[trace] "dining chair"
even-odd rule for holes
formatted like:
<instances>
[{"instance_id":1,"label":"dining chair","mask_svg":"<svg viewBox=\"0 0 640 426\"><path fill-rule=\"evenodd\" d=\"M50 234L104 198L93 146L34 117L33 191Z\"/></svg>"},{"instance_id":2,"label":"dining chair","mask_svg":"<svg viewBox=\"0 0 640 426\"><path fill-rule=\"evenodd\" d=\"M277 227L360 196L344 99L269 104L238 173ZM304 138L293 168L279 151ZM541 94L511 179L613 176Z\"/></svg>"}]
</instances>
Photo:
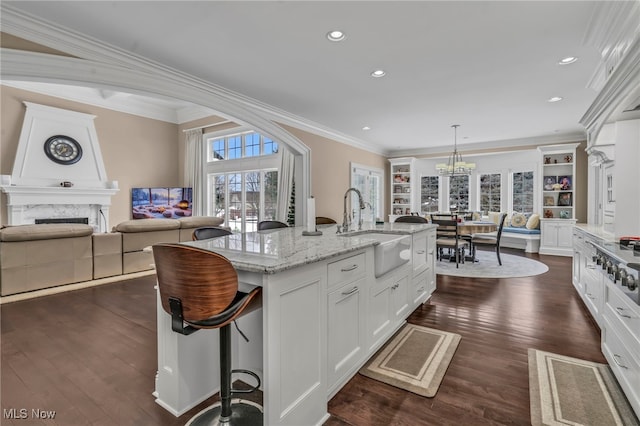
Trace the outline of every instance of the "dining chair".
<instances>
[{"instance_id":1,"label":"dining chair","mask_svg":"<svg viewBox=\"0 0 640 426\"><path fill-rule=\"evenodd\" d=\"M465 249L469 248L469 243L462 239L458 231L458 224L457 215L453 215L446 219L432 217L432 223L438 225L436 232L436 244L438 259L442 261L444 249L448 249L449 253L448 259L450 260L452 255L455 256L456 268L458 268L460 263L464 263L465 257Z\"/></svg>"},{"instance_id":2,"label":"dining chair","mask_svg":"<svg viewBox=\"0 0 640 426\"><path fill-rule=\"evenodd\" d=\"M428 223L427 219L421 216L409 215L411 216L401 216L397 218L396 218L394 222L399 223Z\"/></svg>"},{"instance_id":3,"label":"dining chair","mask_svg":"<svg viewBox=\"0 0 640 426\"><path fill-rule=\"evenodd\" d=\"M216 227L200 227L193 230L192 239L194 241L215 238L232 234L232 232L228 230L222 228Z\"/></svg>"},{"instance_id":4,"label":"dining chair","mask_svg":"<svg viewBox=\"0 0 640 426\"><path fill-rule=\"evenodd\" d=\"M285 228L289 226L285 223L277 221L269 220L265 220L267 221L262 221L258 223L258 228L257 226L258 231L272 229L281 228Z\"/></svg>"},{"instance_id":5,"label":"dining chair","mask_svg":"<svg viewBox=\"0 0 640 426\"><path fill-rule=\"evenodd\" d=\"M475 259L476 246L480 246L495 247L495 249L499 265L502 266L500 255L500 241L504 225L505 220L507 215L506 213L502 213L499 220L499 225L497 231L490 233L477 233L472 235L471 241L473 253L473 258Z\"/></svg>"}]
</instances>

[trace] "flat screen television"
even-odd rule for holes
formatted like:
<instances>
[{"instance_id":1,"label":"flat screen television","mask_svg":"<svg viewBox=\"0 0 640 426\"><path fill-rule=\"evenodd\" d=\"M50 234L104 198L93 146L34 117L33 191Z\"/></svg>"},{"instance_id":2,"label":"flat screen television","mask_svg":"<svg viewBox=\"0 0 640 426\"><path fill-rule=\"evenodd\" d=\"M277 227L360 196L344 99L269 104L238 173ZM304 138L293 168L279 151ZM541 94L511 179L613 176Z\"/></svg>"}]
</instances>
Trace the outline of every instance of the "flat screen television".
<instances>
[{"instance_id":1,"label":"flat screen television","mask_svg":"<svg viewBox=\"0 0 640 426\"><path fill-rule=\"evenodd\" d=\"M132 208L132 219L139 219L152 218L163 219L186 217L191 216L192 212L192 188L170 187L148 187L146 188L132 188L131 194Z\"/></svg>"}]
</instances>

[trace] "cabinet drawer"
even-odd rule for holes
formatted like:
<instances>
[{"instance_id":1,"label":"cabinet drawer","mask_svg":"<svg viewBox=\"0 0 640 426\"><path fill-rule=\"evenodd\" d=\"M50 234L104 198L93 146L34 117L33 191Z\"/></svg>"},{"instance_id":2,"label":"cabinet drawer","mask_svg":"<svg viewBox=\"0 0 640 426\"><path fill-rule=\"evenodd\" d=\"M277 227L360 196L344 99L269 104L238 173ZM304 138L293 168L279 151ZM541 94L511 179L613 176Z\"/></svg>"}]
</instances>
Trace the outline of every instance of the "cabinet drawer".
<instances>
[{"instance_id":1,"label":"cabinet drawer","mask_svg":"<svg viewBox=\"0 0 640 426\"><path fill-rule=\"evenodd\" d=\"M604 326L602 338L602 348L607 360L627 398L636 412L640 414L640 364L638 364L637 355L633 356L634 350L625 345L624 339L618 332L618 326L614 323L610 322L610 318L607 314L604 319Z\"/></svg>"},{"instance_id":2,"label":"cabinet drawer","mask_svg":"<svg viewBox=\"0 0 640 426\"><path fill-rule=\"evenodd\" d=\"M352 281L364 276L366 263L364 253L360 253L328 264L328 280L329 288Z\"/></svg>"},{"instance_id":3,"label":"cabinet drawer","mask_svg":"<svg viewBox=\"0 0 640 426\"><path fill-rule=\"evenodd\" d=\"M634 340L640 354L640 306L634 304L623 294L609 282L607 281L605 293L605 309L610 318L611 322L620 324L620 328L624 329L628 334L629 338Z\"/></svg>"}]
</instances>

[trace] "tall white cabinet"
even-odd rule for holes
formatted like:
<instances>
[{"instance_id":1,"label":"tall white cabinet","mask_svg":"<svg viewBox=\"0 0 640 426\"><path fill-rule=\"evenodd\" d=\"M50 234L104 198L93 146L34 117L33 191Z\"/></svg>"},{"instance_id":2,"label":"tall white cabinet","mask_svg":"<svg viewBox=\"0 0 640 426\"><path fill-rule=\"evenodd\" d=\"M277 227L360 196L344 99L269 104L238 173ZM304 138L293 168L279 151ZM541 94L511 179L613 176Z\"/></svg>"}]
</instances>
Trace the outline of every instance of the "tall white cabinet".
<instances>
[{"instance_id":1,"label":"tall white cabinet","mask_svg":"<svg viewBox=\"0 0 640 426\"><path fill-rule=\"evenodd\" d=\"M579 144L568 144L544 146L538 147L541 157L541 185L542 193L540 209L541 213L541 237L539 253L544 254L572 256L573 252L573 228L576 222L575 214L576 174L576 149Z\"/></svg>"},{"instance_id":2,"label":"tall white cabinet","mask_svg":"<svg viewBox=\"0 0 640 426\"><path fill-rule=\"evenodd\" d=\"M389 159L390 162L391 206L389 218L389 222L393 223L398 216L409 215L413 212L419 211L418 207L419 187L417 184L417 179L415 169L415 158L411 157L397 158Z\"/></svg>"}]
</instances>

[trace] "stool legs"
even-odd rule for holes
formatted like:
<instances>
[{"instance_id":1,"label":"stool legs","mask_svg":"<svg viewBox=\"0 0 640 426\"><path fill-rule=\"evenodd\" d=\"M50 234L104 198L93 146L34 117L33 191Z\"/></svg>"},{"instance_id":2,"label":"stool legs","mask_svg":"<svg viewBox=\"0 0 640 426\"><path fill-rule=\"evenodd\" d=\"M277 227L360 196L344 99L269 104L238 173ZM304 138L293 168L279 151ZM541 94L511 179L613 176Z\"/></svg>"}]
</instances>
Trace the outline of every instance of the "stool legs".
<instances>
[{"instance_id":1,"label":"stool legs","mask_svg":"<svg viewBox=\"0 0 640 426\"><path fill-rule=\"evenodd\" d=\"M221 406L221 410L220 423L228 423L231 416L231 353L231 328L229 324L219 329L220 335L220 374L221 386L220 390Z\"/></svg>"}]
</instances>

